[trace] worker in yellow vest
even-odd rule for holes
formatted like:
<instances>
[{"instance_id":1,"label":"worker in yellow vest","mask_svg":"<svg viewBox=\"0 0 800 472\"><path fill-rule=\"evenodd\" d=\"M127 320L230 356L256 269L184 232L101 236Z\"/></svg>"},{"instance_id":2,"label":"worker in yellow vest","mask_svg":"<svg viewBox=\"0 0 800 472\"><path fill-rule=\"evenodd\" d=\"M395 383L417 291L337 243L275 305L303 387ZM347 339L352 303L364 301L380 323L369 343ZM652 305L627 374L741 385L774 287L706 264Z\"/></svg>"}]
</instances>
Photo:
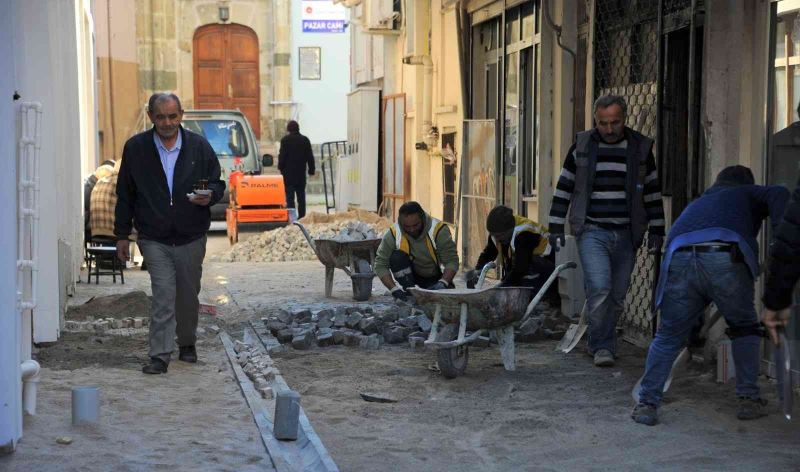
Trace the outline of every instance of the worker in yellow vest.
<instances>
[{"instance_id":1,"label":"worker in yellow vest","mask_svg":"<svg viewBox=\"0 0 800 472\"><path fill-rule=\"evenodd\" d=\"M465 278L469 288L474 288L481 270L486 263L497 260L501 269L502 279L500 286L520 286L533 287L537 292L555 268L553 251L548 241L548 232L547 228L527 218L515 215L511 209L499 204L488 213L486 226L489 236L487 244L479 257L475 268L467 273ZM557 291L553 291L549 296L557 296Z\"/></svg>"},{"instance_id":2,"label":"worker in yellow vest","mask_svg":"<svg viewBox=\"0 0 800 472\"><path fill-rule=\"evenodd\" d=\"M410 296L405 289L415 286L432 290L436 290L454 287L452 281L459 267L459 261L456 248L449 229L446 224L427 214L417 202L411 201L403 204L399 209L398 221L385 233L377 251L374 270L382 282L391 292L394 298L406 302Z\"/></svg>"}]
</instances>

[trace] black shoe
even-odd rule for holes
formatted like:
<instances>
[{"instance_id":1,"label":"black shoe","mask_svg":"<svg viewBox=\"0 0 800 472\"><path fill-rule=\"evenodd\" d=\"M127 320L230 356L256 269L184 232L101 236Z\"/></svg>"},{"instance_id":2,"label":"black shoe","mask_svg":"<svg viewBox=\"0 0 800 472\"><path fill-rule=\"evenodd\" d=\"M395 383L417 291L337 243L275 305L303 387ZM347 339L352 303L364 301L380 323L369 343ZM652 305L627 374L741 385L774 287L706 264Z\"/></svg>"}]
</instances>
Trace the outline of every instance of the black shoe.
<instances>
[{"instance_id":1,"label":"black shoe","mask_svg":"<svg viewBox=\"0 0 800 472\"><path fill-rule=\"evenodd\" d=\"M767 416L767 412L766 408L768 400L759 398L755 399L748 397L739 397L739 406L737 414L737 418L740 420L752 420Z\"/></svg>"},{"instance_id":2,"label":"black shoe","mask_svg":"<svg viewBox=\"0 0 800 472\"><path fill-rule=\"evenodd\" d=\"M150 363L142 368L142 372L146 374L158 374L167 373L168 368L168 364L159 358L153 357L150 359Z\"/></svg>"},{"instance_id":3,"label":"black shoe","mask_svg":"<svg viewBox=\"0 0 800 472\"><path fill-rule=\"evenodd\" d=\"M637 423L652 426L657 425L657 408L649 404L643 403L638 403L631 414L631 418Z\"/></svg>"},{"instance_id":4,"label":"black shoe","mask_svg":"<svg viewBox=\"0 0 800 472\"><path fill-rule=\"evenodd\" d=\"M179 360L190 363L197 363L197 355L196 350L194 345L190 346L180 346L179 351Z\"/></svg>"}]
</instances>

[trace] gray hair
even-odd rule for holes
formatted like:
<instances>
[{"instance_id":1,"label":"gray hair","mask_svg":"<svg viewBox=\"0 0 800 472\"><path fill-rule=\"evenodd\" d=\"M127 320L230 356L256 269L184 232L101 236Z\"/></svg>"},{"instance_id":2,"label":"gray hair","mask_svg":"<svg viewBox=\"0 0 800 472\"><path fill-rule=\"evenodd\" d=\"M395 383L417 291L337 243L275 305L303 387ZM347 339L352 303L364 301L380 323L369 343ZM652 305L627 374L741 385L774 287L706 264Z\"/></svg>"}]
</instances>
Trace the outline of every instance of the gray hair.
<instances>
[{"instance_id":1,"label":"gray hair","mask_svg":"<svg viewBox=\"0 0 800 472\"><path fill-rule=\"evenodd\" d=\"M156 106L171 100L174 100L178 106L179 110L183 110L180 100L176 94L172 93L155 93L150 96L148 103L148 112L153 113Z\"/></svg>"},{"instance_id":2,"label":"gray hair","mask_svg":"<svg viewBox=\"0 0 800 472\"><path fill-rule=\"evenodd\" d=\"M609 94L600 97L595 100L593 107L593 114L596 114L599 107L604 109L616 104L621 108L623 115L624 119L627 115L627 105L625 100L622 96Z\"/></svg>"}]
</instances>

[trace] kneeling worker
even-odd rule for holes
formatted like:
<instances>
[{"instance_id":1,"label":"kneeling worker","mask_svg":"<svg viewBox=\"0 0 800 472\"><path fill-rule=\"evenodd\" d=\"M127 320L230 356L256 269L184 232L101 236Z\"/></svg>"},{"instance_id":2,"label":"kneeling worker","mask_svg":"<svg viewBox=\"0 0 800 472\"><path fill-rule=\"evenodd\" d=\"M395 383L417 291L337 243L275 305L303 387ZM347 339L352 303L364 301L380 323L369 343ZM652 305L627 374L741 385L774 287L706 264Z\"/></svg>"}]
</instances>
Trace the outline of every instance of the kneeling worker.
<instances>
[{"instance_id":1,"label":"kneeling worker","mask_svg":"<svg viewBox=\"0 0 800 472\"><path fill-rule=\"evenodd\" d=\"M533 287L537 292L555 269L554 256L548 241L548 233L545 227L527 218L513 214L512 210L506 206L498 205L490 211L487 217L486 227L489 234L488 242L478 259L475 269L468 272L466 278L468 288L474 288L480 272L484 265L499 258L502 277L501 286L518 286ZM554 296L551 291L548 296Z\"/></svg>"},{"instance_id":2,"label":"kneeling worker","mask_svg":"<svg viewBox=\"0 0 800 472\"><path fill-rule=\"evenodd\" d=\"M454 287L452 281L459 267L459 262L456 247L447 225L427 214L417 202L411 201L403 204L399 210L398 221L385 234L377 251L374 270L381 281L391 292L395 299L406 301L410 295L404 290L415 285L430 290L436 290Z\"/></svg>"}]
</instances>

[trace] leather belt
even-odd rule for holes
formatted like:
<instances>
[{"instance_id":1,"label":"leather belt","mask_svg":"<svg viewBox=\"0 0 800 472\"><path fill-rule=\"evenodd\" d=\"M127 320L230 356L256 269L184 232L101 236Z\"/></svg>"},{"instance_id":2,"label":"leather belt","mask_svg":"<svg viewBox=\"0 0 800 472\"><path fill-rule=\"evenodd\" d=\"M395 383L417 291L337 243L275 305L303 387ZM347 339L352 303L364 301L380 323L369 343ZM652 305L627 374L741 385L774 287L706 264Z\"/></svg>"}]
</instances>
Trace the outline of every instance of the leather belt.
<instances>
[{"instance_id":1,"label":"leather belt","mask_svg":"<svg viewBox=\"0 0 800 472\"><path fill-rule=\"evenodd\" d=\"M732 245L692 245L688 246L682 247L677 250L679 252L690 252L705 253L726 252L730 252L734 249Z\"/></svg>"}]
</instances>

